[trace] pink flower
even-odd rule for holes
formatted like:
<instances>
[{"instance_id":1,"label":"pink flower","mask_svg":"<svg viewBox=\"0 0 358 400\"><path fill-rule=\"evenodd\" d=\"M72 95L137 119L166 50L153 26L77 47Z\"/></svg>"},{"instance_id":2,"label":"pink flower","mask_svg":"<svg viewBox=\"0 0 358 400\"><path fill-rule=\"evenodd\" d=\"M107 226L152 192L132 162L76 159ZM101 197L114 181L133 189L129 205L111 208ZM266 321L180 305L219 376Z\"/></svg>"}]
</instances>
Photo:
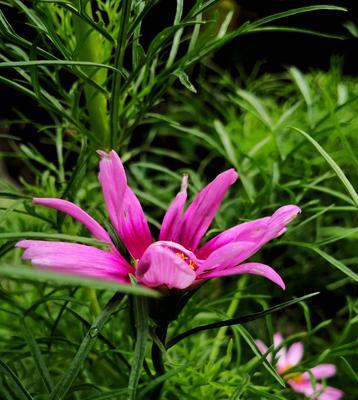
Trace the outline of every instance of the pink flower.
<instances>
[{"instance_id":1,"label":"pink flower","mask_svg":"<svg viewBox=\"0 0 358 400\"><path fill-rule=\"evenodd\" d=\"M311 375L317 381L336 375L336 367L332 364L320 364L303 373L289 372L290 369L298 365L302 358L304 351L304 347L302 342L298 342L294 343L287 349L281 346L283 339L280 333L276 333L274 336L274 348L276 349L280 347L276 354L277 359L276 366L277 372L283 376L294 391L303 394L309 399L322 400L340 400L343 396L343 392L336 388L323 385L319 383L312 384L311 379ZM256 340L256 344L261 353L264 354L267 352L267 346L260 340ZM272 355L268 353L267 358L269 362L272 362Z\"/></svg>"},{"instance_id":2,"label":"pink flower","mask_svg":"<svg viewBox=\"0 0 358 400\"><path fill-rule=\"evenodd\" d=\"M132 261L128 262L119 252L108 234L101 225L79 207L67 200L47 198L34 198L33 203L56 209L69 215L83 224L96 238L109 244L107 251L80 244L31 240L20 241L16 246L26 249L22 258L31 260L34 266L54 271L113 280L120 282L129 282L129 274L134 274L138 282L147 287L162 287L183 289L207 279L230 275L249 274L261 275L284 288L284 284L280 276L269 266L255 262L242 263L248 258L258 251L264 244L280 235L286 230L286 226L301 210L295 205L282 206L271 216L240 224L216 236L200 247L200 243L211 223L228 189L236 180L238 175L233 168L220 174L200 192L184 212L187 195L187 177L183 177L182 187L165 214L159 234L159 241L154 241L145 216L139 201L128 185L124 168L116 152L112 150L109 154L100 150L99 178L107 211L111 222L118 236L130 254Z\"/></svg>"}]
</instances>

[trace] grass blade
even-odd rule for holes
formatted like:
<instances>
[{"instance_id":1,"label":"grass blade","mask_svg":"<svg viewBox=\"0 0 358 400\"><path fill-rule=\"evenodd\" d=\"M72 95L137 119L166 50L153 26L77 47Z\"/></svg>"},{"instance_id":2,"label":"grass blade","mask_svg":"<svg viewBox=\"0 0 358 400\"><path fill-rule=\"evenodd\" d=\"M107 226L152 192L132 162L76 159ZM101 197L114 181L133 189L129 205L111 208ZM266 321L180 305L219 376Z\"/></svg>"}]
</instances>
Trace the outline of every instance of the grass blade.
<instances>
[{"instance_id":1,"label":"grass blade","mask_svg":"<svg viewBox=\"0 0 358 400\"><path fill-rule=\"evenodd\" d=\"M24 317L22 320L22 329L29 349L39 373L43 381L48 393L50 393L53 389L53 383L50 376L48 369L42 355L41 351L26 322Z\"/></svg>"},{"instance_id":2,"label":"grass blade","mask_svg":"<svg viewBox=\"0 0 358 400\"><path fill-rule=\"evenodd\" d=\"M123 71L113 66L104 64L87 61L81 61L59 60L30 60L28 61L14 61L4 62L0 63L0 68L11 68L20 67L43 66L47 65L58 66L67 66L71 65L76 66L86 66L104 68L109 69L127 76Z\"/></svg>"},{"instance_id":3,"label":"grass blade","mask_svg":"<svg viewBox=\"0 0 358 400\"><path fill-rule=\"evenodd\" d=\"M191 329L175 337L168 342L166 348L168 349L172 347L180 341L184 339L189 336L202 331L211 329L215 329L226 326L237 325L249 322L258 319L262 318L267 315L278 311L319 294L319 292L315 292L280 304L267 309L260 312L249 314L243 316L237 317L230 319L199 326Z\"/></svg>"},{"instance_id":4,"label":"grass blade","mask_svg":"<svg viewBox=\"0 0 358 400\"><path fill-rule=\"evenodd\" d=\"M72 235L62 234L53 234L38 232L9 232L5 233L0 233L0 240L19 239L19 240L24 239L42 239L46 240L47 239L60 240L98 246L108 246L108 243L102 242L98 240L91 238Z\"/></svg>"},{"instance_id":5,"label":"grass blade","mask_svg":"<svg viewBox=\"0 0 358 400\"><path fill-rule=\"evenodd\" d=\"M99 333L105 324L116 310L117 306L123 298L123 294L117 292L109 301L101 313L96 319L87 333L70 365L68 366L67 371L63 377L58 383L55 388L51 393L50 400L60 400L64 399L81 369L84 361L96 342Z\"/></svg>"},{"instance_id":6,"label":"grass blade","mask_svg":"<svg viewBox=\"0 0 358 400\"><path fill-rule=\"evenodd\" d=\"M280 244L287 244L305 248L309 249L317 253L318 254L332 265L348 276L353 280L357 282L358 282L358 275L350 269L344 264L327 253L319 248L319 247L313 244L301 242L290 241L288 242L280 242Z\"/></svg>"},{"instance_id":7,"label":"grass blade","mask_svg":"<svg viewBox=\"0 0 358 400\"><path fill-rule=\"evenodd\" d=\"M336 174L343 184L348 193L351 197L355 205L358 207L358 195L354 188L347 178L342 170L338 165L332 158L321 146L318 142L305 132L298 128L293 127L293 129L299 133L307 139L312 144L327 162Z\"/></svg>"},{"instance_id":8,"label":"grass blade","mask_svg":"<svg viewBox=\"0 0 358 400\"><path fill-rule=\"evenodd\" d=\"M242 336L249 346L254 353L257 357L263 358L263 363L264 366L267 370L277 381L282 387L286 387L285 383L282 378L277 372L273 366L264 358L262 356L262 354L257 347L254 340L248 331L242 326L237 326L237 328Z\"/></svg>"},{"instance_id":9,"label":"grass blade","mask_svg":"<svg viewBox=\"0 0 358 400\"><path fill-rule=\"evenodd\" d=\"M310 12L327 10L328 11L348 11L345 8L333 5L313 5L311 6L296 8L285 11L270 15L266 17L260 19L252 24L255 27L263 25L273 21L279 20L285 18L299 14Z\"/></svg>"},{"instance_id":10,"label":"grass blade","mask_svg":"<svg viewBox=\"0 0 358 400\"><path fill-rule=\"evenodd\" d=\"M6 375L8 377L13 391L16 395L16 399L19 400L32 400L33 398L22 383L21 381L8 365L3 362L0 359L0 371L3 379Z\"/></svg>"},{"instance_id":11,"label":"grass blade","mask_svg":"<svg viewBox=\"0 0 358 400\"><path fill-rule=\"evenodd\" d=\"M141 372L141 369L144 361L146 345L147 343L149 318L148 315L147 302L144 297L137 297L133 299L134 305L134 311L136 330L136 340L133 360L132 361L132 366L129 378L128 388L130 392L130 399L135 400L137 396L137 389Z\"/></svg>"},{"instance_id":12,"label":"grass blade","mask_svg":"<svg viewBox=\"0 0 358 400\"><path fill-rule=\"evenodd\" d=\"M312 103L313 103L311 95L309 86L305 78L301 72L296 68L292 66L289 70L289 71L295 82L297 86L301 92L304 99L308 107L311 107Z\"/></svg>"},{"instance_id":13,"label":"grass blade","mask_svg":"<svg viewBox=\"0 0 358 400\"><path fill-rule=\"evenodd\" d=\"M0 276L9 279L29 280L30 281L52 283L57 285L80 286L85 286L97 289L108 290L137 295L153 297L160 297L159 292L133 284L121 284L104 280L73 276L45 271L22 267L16 267L4 264L0 268Z\"/></svg>"}]
</instances>

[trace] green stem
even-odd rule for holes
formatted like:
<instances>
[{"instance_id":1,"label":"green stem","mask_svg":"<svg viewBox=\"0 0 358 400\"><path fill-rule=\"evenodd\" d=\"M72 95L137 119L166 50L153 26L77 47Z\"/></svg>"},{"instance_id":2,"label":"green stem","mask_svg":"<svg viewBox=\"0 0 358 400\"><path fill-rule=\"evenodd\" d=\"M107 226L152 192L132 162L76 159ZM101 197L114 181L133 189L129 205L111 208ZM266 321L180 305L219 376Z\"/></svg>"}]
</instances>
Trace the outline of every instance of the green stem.
<instances>
[{"instance_id":1,"label":"green stem","mask_svg":"<svg viewBox=\"0 0 358 400\"><path fill-rule=\"evenodd\" d=\"M100 313L91 326L81 344L76 354L70 364L66 369L64 376L59 381L49 397L50 400L61 400L65 398L72 385L80 371L83 365L83 363L92 349L97 339L100 332L105 324L110 318L115 311L117 307L124 295L123 293L116 293L108 302L101 313Z\"/></svg>"},{"instance_id":2,"label":"green stem","mask_svg":"<svg viewBox=\"0 0 358 400\"><path fill-rule=\"evenodd\" d=\"M99 315L99 314L101 311L100 305L99 305L97 297L96 291L94 288L86 287L85 290L87 296L90 302L90 310L93 315Z\"/></svg>"},{"instance_id":3,"label":"green stem","mask_svg":"<svg viewBox=\"0 0 358 400\"><path fill-rule=\"evenodd\" d=\"M156 374L155 378L159 377L165 373L165 369L163 361L163 353L161 347L155 342L153 342L152 349L152 358L153 364ZM168 324L162 324L164 325L156 326L155 333L160 342L165 346L166 339L168 327ZM150 397L151 400L156 400L160 398L160 394L163 386L164 385L164 381L158 384L153 390Z\"/></svg>"},{"instance_id":4,"label":"green stem","mask_svg":"<svg viewBox=\"0 0 358 400\"><path fill-rule=\"evenodd\" d=\"M120 22L114 66L121 70L123 66L124 57L126 48L127 34L129 22L130 15L132 6L132 0L124 0L122 7L122 12ZM120 100L118 93L121 86L121 74L117 73L114 73L112 85L110 105L110 139L111 147L115 147L116 138L118 131L119 108Z\"/></svg>"},{"instance_id":5,"label":"green stem","mask_svg":"<svg viewBox=\"0 0 358 400\"><path fill-rule=\"evenodd\" d=\"M78 60L103 63L106 57L104 50L102 36L80 17L74 16L73 20L78 52L77 54ZM109 146L109 124L107 110L107 100L105 95L97 90L92 86L88 84L84 84L84 88L87 110L88 110L91 129L94 131L97 137L101 138L105 146ZM107 78L107 72L104 68L82 67L83 71L87 73L89 77L100 86L104 86ZM87 1L85 11L88 17L92 19L91 1Z\"/></svg>"},{"instance_id":6,"label":"green stem","mask_svg":"<svg viewBox=\"0 0 358 400\"><path fill-rule=\"evenodd\" d=\"M134 314L136 334L136 340L134 352L128 385L129 393L129 400L135 400L137 397L137 390L145 357L149 326L148 306L146 298L141 296L136 296L133 298Z\"/></svg>"},{"instance_id":7,"label":"green stem","mask_svg":"<svg viewBox=\"0 0 358 400\"><path fill-rule=\"evenodd\" d=\"M226 314L229 318L233 317L239 305L241 298L242 291L246 284L247 280L247 276L243 276L239 281L238 290L235 294L229 306ZM209 358L209 362L214 363L218 357L221 345L224 341L225 337L228 327L227 326L220 328L214 341L212 349Z\"/></svg>"}]
</instances>

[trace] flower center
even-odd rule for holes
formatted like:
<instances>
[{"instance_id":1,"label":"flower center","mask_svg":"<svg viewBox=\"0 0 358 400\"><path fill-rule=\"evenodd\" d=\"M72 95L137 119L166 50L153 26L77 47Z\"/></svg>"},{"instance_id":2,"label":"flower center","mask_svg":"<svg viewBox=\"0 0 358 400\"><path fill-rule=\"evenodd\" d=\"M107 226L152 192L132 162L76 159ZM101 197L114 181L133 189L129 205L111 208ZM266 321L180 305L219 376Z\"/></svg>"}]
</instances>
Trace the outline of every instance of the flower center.
<instances>
[{"instance_id":1,"label":"flower center","mask_svg":"<svg viewBox=\"0 0 358 400\"><path fill-rule=\"evenodd\" d=\"M176 256L177 254L182 260L186 262L190 269L194 271L198 268L197 267L194 261L192 260L183 253L181 252L176 252Z\"/></svg>"},{"instance_id":2,"label":"flower center","mask_svg":"<svg viewBox=\"0 0 358 400\"><path fill-rule=\"evenodd\" d=\"M299 383L303 382L302 374L295 372L287 374L284 372L292 368L293 366L289 364L287 364L282 370L280 373L283 375L286 380L291 380L295 382L295 383Z\"/></svg>"}]
</instances>

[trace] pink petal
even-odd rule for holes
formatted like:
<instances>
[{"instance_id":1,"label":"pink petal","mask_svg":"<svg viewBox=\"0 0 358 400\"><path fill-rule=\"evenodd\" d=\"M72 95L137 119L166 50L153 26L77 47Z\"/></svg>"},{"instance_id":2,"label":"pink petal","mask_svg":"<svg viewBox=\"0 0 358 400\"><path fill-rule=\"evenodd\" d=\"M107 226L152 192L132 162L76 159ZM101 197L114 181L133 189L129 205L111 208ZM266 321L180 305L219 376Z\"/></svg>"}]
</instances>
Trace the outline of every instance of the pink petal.
<instances>
[{"instance_id":1,"label":"pink petal","mask_svg":"<svg viewBox=\"0 0 358 400\"><path fill-rule=\"evenodd\" d=\"M119 222L119 213L125 194L127 186L127 183L125 171L121 161L117 153L113 150L108 153L101 151L97 151L101 157L101 160L99 164L99 173L98 178L101 185L106 208L110 219L114 227L118 232Z\"/></svg>"},{"instance_id":2,"label":"pink petal","mask_svg":"<svg viewBox=\"0 0 358 400\"><path fill-rule=\"evenodd\" d=\"M343 396L344 395L343 391L340 390L336 388L329 386L324 387L326 388L321 388L320 391L321 394L317 397L317 400L340 400Z\"/></svg>"},{"instance_id":3,"label":"pink petal","mask_svg":"<svg viewBox=\"0 0 358 400\"><path fill-rule=\"evenodd\" d=\"M288 205L280 207L278 210L277 209L270 219L268 226L268 231L263 239L264 243L266 243L271 240L281 235L286 231L286 226L302 211L299 207L295 205Z\"/></svg>"},{"instance_id":4,"label":"pink petal","mask_svg":"<svg viewBox=\"0 0 358 400\"><path fill-rule=\"evenodd\" d=\"M190 250L194 251L196 249L211 223L228 189L236 180L238 176L234 169L229 169L219 175L198 194L186 211L183 218L180 234L178 240L180 243Z\"/></svg>"},{"instance_id":5,"label":"pink petal","mask_svg":"<svg viewBox=\"0 0 358 400\"><path fill-rule=\"evenodd\" d=\"M55 209L64 213L70 216L78 221L88 229L97 239L105 242L112 243L112 242L108 234L105 230L99 223L83 210L78 206L73 203L66 200L53 198L34 198L33 201L34 204L39 204L46 207Z\"/></svg>"},{"instance_id":6,"label":"pink petal","mask_svg":"<svg viewBox=\"0 0 358 400\"><path fill-rule=\"evenodd\" d=\"M201 266L197 271L198 273L209 272L210 270L214 270L218 271L235 267L249 257L255 252L256 248L256 242L245 242L237 242L229 243L219 248L210 254L208 258L204 261Z\"/></svg>"},{"instance_id":7,"label":"pink petal","mask_svg":"<svg viewBox=\"0 0 358 400\"><path fill-rule=\"evenodd\" d=\"M310 381L305 381L298 383L292 379L287 382L295 392L304 394L308 397L312 395L314 392L312 385Z\"/></svg>"},{"instance_id":8,"label":"pink petal","mask_svg":"<svg viewBox=\"0 0 358 400\"><path fill-rule=\"evenodd\" d=\"M335 365L326 363L328 364L320 364L311 369L311 371L316 379L323 379L331 377L335 375L336 373L336 369Z\"/></svg>"},{"instance_id":9,"label":"pink petal","mask_svg":"<svg viewBox=\"0 0 358 400\"><path fill-rule=\"evenodd\" d=\"M286 358L286 362L292 367L297 365L301 360L303 356L304 351L304 347L302 342L296 342L291 345L288 349Z\"/></svg>"},{"instance_id":10,"label":"pink petal","mask_svg":"<svg viewBox=\"0 0 358 400\"><path fill-rule=\"evenodd\" d=\"M267 217L243 223L233 227L221 233L210 240L201 247L196 253L200 258L207 258L212 252L225 245L229 243L240 241L245 241L254 242L261 241L262 237L266 232L268 224L270 217Z\"/></svg>"},{"instance_id":11,"label":"pink petal","mask_svg":"<svg viewBox=\"0 0 358 400\"><path fill-rule=\"evenodd\" d=\"M201 274L198 278L204 279L215 278L224 276L246 274L252 274L262 276L270 280L275 283L283 289L285 289L285 285L280 276L270 267L266 265L259 263L246 263L240 265L222 270L215 270L212 272Z\"/></svg>"},{"instance_id":12,"label":"pink petal","mask_svg":"<svg viewBox=\"0 0 358 400\"><path fill-rule=\"evenodd\" d=\"M257 251L265 244L271 240L284 233L286 227L295 217L301 210L300 208L294 205L288 205L281 207L270 217L266 217L241 224L227 230L216 236L201 247L197 252L198 257L202 258L206 258L213 252L226 244L238 241L251 241L256 243L256 249L253 253Z\"/></svg>"},{"instance_id":13,"label":"pink petal","mask_svg":"<svg viewBox=\"0 0 358 400\"><path fill-rule=\"evenodd\" d=\"M183 177L181 190L176 197L169 207L165 215L162 223L160 232L159 236L159 240L177 241L178 235L180 231L184 208L187 197L187 186L188 178L186 174Z\"/></svg>"},{"instance_id":14,"label":"pink petal","mask_svg":"<svg viewBox=\"0 0 358 400\"><path fill-rule=\"evenodd\" d=\"M256 341L255 339L255 343L259 350L262 354L266 353L268 348L261 340L257 339Z\"/></svg>"},{"instance_id":15,"label":"pink petal","mask_svg":"<svg viewBox=\"0 0 358 400\"><path fill-rule=\"evenodd\" d=\"M174 288L179 289L185 289L193 283L196 277L195 273L184 260L169 249L157 244L152 244L145 252L139 262L136 269L136 277L139 283L149 287L156 287L165 285L170 289Z\"/></svg>"},{"instance_id":16,"label":"pink petal","mask_svg":"<svg viewBox=\"0 0 358 400\"><path fill-rule=\"evenodd\" d=\"M280 373L285 369L288 367L286 359L286 349L287 348L283 347L276 353L277 363L277 368L279 373ZM277 333L274 334L273 340L274 344L274 348L276 349L280 346L283 341L283 338L281 334L277 332Z\"/></svg>"},{"instance_id":17,"label":"pink petal","mask_svg":"<svg viewBox=\"0 0 358 400\"><path fill-rule=\"evenodd\" d=\"M288 383L292 388L295 391L299 393L303 393L306 397L311 398L317 400L340 400L343 396L343 392L336 388L328 386L324 386L318 383L313 386L310 381L306 381L297 383L293 380L289 380Z\"/></svg>"},{"instance_id":18,"label":"pink petal","mask_svg":"<svg viewBox=\"0 0 358 400\"><path fill-rule=\"evenodd\" d=\"M139 259L147 248L153 241L145 215L139 201L131 189L127 187L120 211L120 216L118 228L118 232L121 239L131 254L134 259Z\"/></svg>"},{"instance_id":19,"label":"pink petal","mask_svg":"<svg viewBox=\"0 0 358 400\"><path fill-rule=\"evenodd\" d=\"M282 333L276 332L273 337L274 348L276 349L280 346L283 341L283 336L280 334Z\"/></svg>"},{"instance_id":20,"label":"pink petal","mask_svg":"<svg viewBox=\"0 0 358 400\"><path fill-rule=\"evenodd\" d=\"M133 268L116 253L104 251L94 247L74 243L41 241L33 240L22 240L16 244L16 247L25 249L22 258L26 260L31 260L33 266L43 269L72 275L76 275L106 279L122 282L128 282L128 272L133 272Z\"/></svg>"},{"instance_id":21,"label":"pink petal","mask_svg":"<svg viewBox=\"0 0 358 400\"><path fill-rule=\"evenodd\" d=\"M260 340L255 340L255 343L261 353L264 354L266 353L268 349L266 345ZM266 357L269 362L271 362L272 358L272 356L270 352Z\"/></svg>"},{"instance_id":22,"label":"pink petal","mask_svg":"<svg viewBox=\"0 0 358 400\"><path fill-rule=\"evenodd\" d=\"M316 380L318 380L328 378L334 376L336 373L336 369L335 365L331 364L320 364L310 369L310 371ZM305 378L303 379L309 380L310 376L309 372L305 372L302 376Z\"/></svg>"}]
</instances>

